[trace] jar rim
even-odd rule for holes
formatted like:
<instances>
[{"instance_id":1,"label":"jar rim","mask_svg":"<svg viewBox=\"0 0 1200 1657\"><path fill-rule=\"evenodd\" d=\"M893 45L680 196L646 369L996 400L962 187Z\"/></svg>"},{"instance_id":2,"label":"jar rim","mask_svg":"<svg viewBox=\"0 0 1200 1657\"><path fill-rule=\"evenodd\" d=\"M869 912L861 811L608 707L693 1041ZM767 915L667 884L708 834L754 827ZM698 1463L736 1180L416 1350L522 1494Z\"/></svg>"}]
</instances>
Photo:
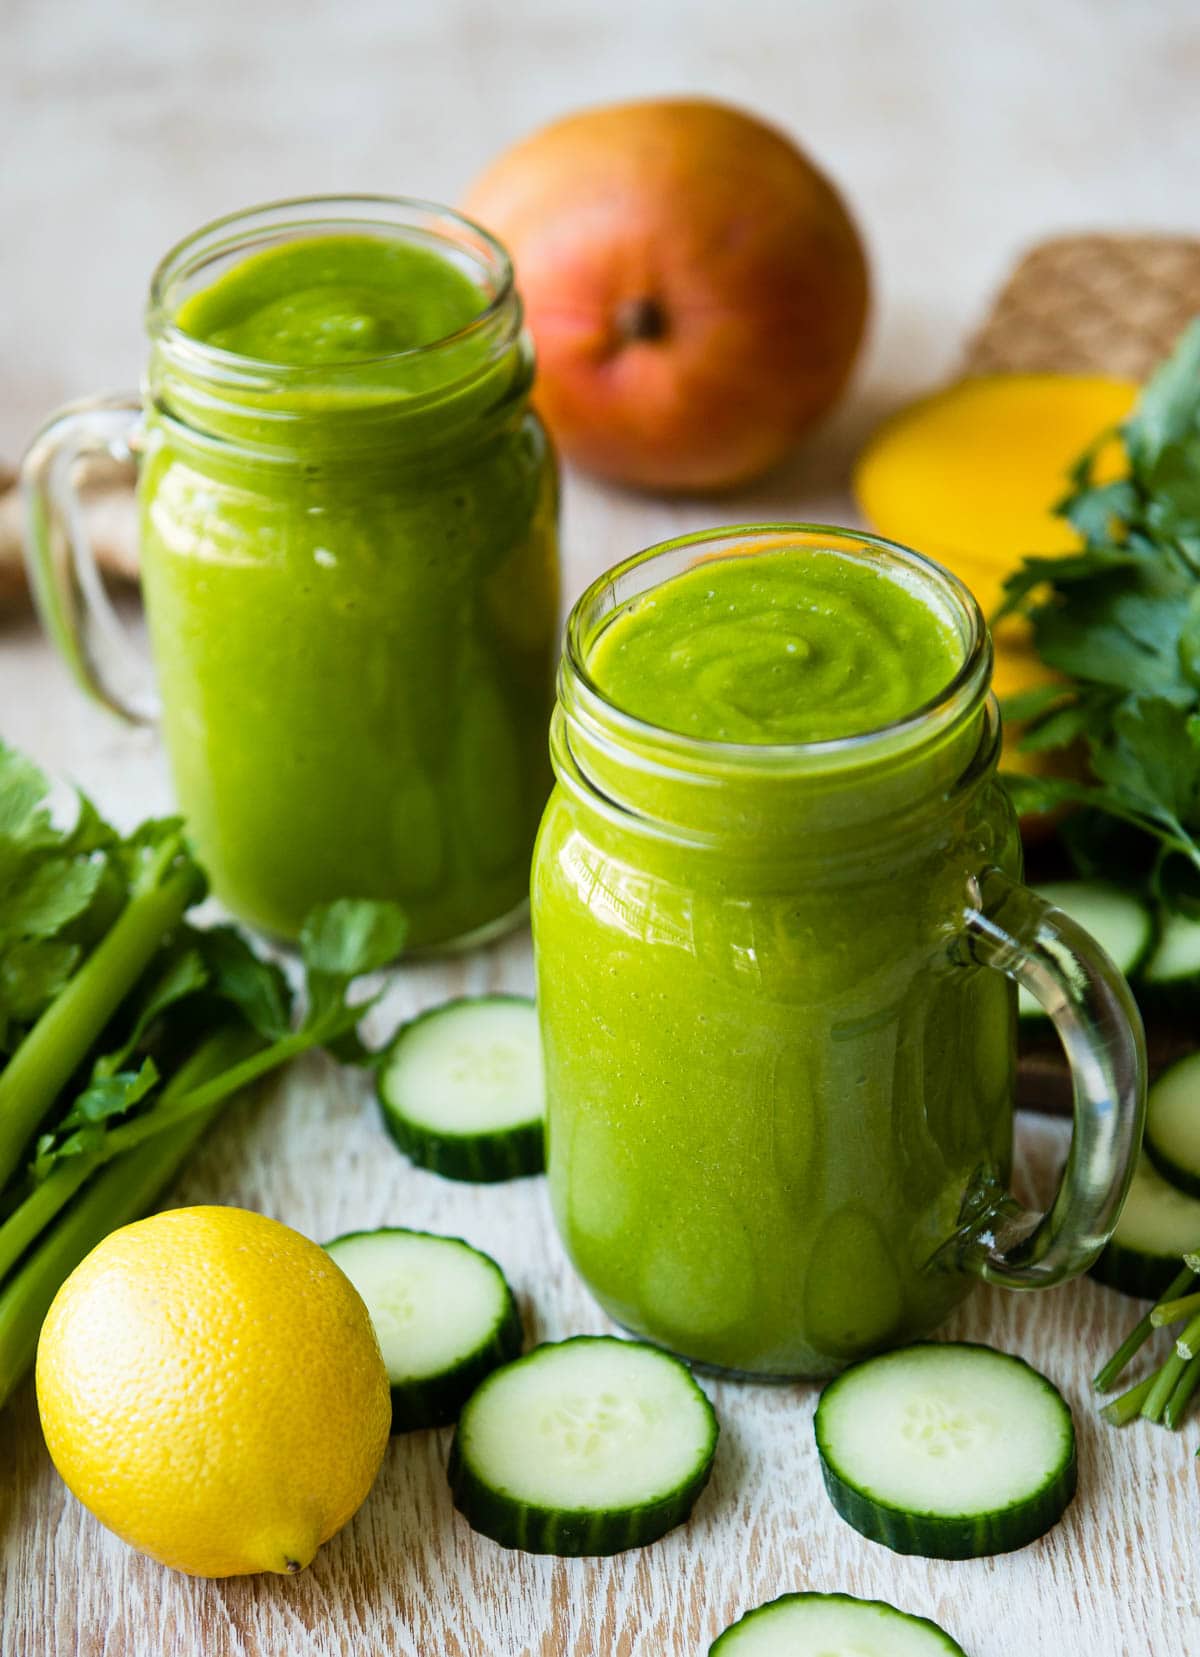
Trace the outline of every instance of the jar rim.
<instances>
[{"instance_id":1,"label":"jar rim","mask_svg":"<svg viewBox=\"0 0 1200 1657\"><path fill-rule=\"evenodd\" d=\"M715 765L771 771L828 770L869 761L873 753L895 753L950 728L983 698L991 684L992 640L976 598L958 576L925 554L870 532L818 522L774 522L731 525L698 531L658 542L615 564L590 583L573 606L567 620L559 678L559 697L569 717L579 716L611 738L627 737L661 755L667 763L686 769L691 759L707 770ZM738 543L776 539L780 551L802 537L806 544L835 551L841 545L867 549L907 568L936 589L959 623L964 655L953 676L930 698L898 719L853 734L814 741L751 743L699 737L658 725L628 711L607 695L590 672L587 660L598 606L609 599L608 615L625 600L618 592L623 581L666 555L690 551L721 557L713 549L725 544L727 557L749 550Z\"/></svg>"},{"instance_id":2,"label":"jar rim","mask_svg":"<svg viewBox=\"0 0 1200 1657\"><path fill-rule=\"evenodd\" d=\"M419 359L463 344L490 328L510 307L516 290L512 259L503 244L484 227L455 209L424 198L364 193L288 197L234 211L209 221L174 244L157 264L151 278L146 311L146 327L152 341L196 368L206 368L214 379L240 380L257 374L283 384L304 384L330 373L330 364L284 364L217 347L186 332L175 323L168 295L171 284L191 274L216 257L238 251L250 252L262 238L288 230L324 231L335 225L382 226L392 230L423 230L453 244L447 230L460 232L460 246L487 256L492 290L486 306L458 329L427 343L334 366L339 375L375 369L387 364Z\"/></svg>"}]
</instances>

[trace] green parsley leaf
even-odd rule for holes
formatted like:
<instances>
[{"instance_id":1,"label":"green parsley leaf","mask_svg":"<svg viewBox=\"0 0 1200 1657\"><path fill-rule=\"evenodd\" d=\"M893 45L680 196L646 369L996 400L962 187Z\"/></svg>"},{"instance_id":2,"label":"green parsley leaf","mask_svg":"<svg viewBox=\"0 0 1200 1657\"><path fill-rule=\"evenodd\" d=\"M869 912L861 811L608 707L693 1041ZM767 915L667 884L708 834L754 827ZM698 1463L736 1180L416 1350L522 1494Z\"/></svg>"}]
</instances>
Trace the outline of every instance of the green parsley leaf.
<instances>
[{"instance_id":1,"label":"green parsley leaf","mask_svg":"<svg viewBox=\"0 0 1200 1657\"><path fill-rule=\"evenodd\" d=\"M1098 578L1073 592L1070 601L1033 611L1034 644L1043 660L1061 673L1080 680L1098 682L1117 690L1177 695L1186 702L1195 694L1185 675L1180 652L1180 635L1189 617L1190 587L1174 576L1128 575ZM1103 679L1094 680L1098 663L1103 663Z\"/></svg>"},{"instance_id":2,"label":"green parsley leaf","mask_svg":"<svg viewBox=\"0 0 1200 1657\"><path fill-rule=\"evenodd\" d=\"M6 890L0 890L0 934L27 938L52 936L87 908L99 885L103 870L103 862L65 857L45 858L30 870L25 879L13 881Z\"/></svg>"},{"instance_id":3,"label":"green parsley leaf","mask_svg":"<svg viewBox=\"0 0 1200 1657\"><path fill-rule=\"evenodd\" d=\"M1146 387L1134 415L1124 428L1126 445L1135 476L1142 476L1151 471L1167 449L1193 442L1200 427L1200 318L1196 318L1184 331L1171 355L1159 368Z\"/></svg>"},{"instance_id":4,"label":"green parsley leaf","mask_svg":"<svg viewBox=\"0 0 1200 1657\"><path fill-rule=\"evenodd\" d=\"M1130 697L1114 710L1110 734L1093 735L1091 751L1092 769L1097 779L1140 814L1160 822L1168 832L1185 836L1184 823L1196 820L1200 794L1200 744L1196 741L1197 717L1162 697Z\"/></svg>"},{"instance_id":5,"label":"green parsley leaf","mask_svg":"<svg viewBox=\"0 0 1200 1657\"><path fill-rule=\"evenodd\" d=\"M146 1059L137 1071L120 1071L110 1074L95 1074L53 1132L40 1135L29 1174L34 1185L43 1182L58 1164L71 1158L93 1155L103 1142L110 1123L125 1117L150 1094L159 1081L159 1073L152 1060Z\"/></svg>"},{"instance_id":6,"label":"green parsley leaf","mask_svg":"<svg viewBox=\"0 0 1200 1657\"><path fill-rule=\"evenodd\" d=\"M44 774L26 756L0 742L0 837L16 841L26 840L49 829L50 815L44 804L49 786Z\"/></svg>"},{"instance_id":7,"label":"green parsley leaf","mask_svg":"<svg viewBox=\"0 0 1200 1657\"><path fill-rule=\"evenodd\" d=\"M1029 557L1006 583L1003 613L1020 612L1030 618L1036 652L1059 676L1059 682L1018 701L1015 716L1025 723L1021 746L1033 751L1084 743L1091 762L1088 780L1005 777L1021 812L1055 811L1065 804L1088 808L1064 837L1081 867L1109 866L1115 874L1177 858L1200 870L1200 317L1148 385L1122 432L1128 475L1100 485L1095 480L1096 457L1109 435L1104 433L1071 470L1072 491L1058 507L1084 538L1084 548L1061 558ZM1129 857L1129 830L1145 836L1156 855ZM1098 827L1103 818L1122 826L1116 837Z\"/></svg>"},{"instance_id":8,"label":"green parsley leaf","mask_svg":"<svg viewBox=\"0 0 1200 1657\"><path fill-rule=\"evenodd\" d=\"M351 1004L346 1001L346 990L353 979L382 969L397 959L409 930L404 911L395 903L345 898L313 910L306 919L299 939L307 976L308 1002L303 1029L320 1032L321 1042L334 1043L354 1030L372 1002ZM353 1044L337 1049L344 1062L358 1062Z\"/></svg>"},{"instance_id":9,"label":"green parsley leaf","mask_svg":"<svg viewBox=\"0 0 1200 1657\"><path fill-rule=\"evenodd\" d=\"M69 978L79 958L79 946L61 939L23 939L9 946L0 957L0 1006L13 1021L30 1021L57 995ZM0 1039L0 1049L6 1045Z\"/></svg>"},{"instance_id":10,"label":"green parsley leaf","mask_svg":"<svg viewBox=\"0 0 1200 1657\"><path fill-rule=\"evenodd\" d=\"M291 998L285 975L278 964L261 959L234 927L222 926L195 934L196 946L204 965L212 992L238 1009L251 1027L268 1040L276 1040L287 1034L291 1026Z\"/></svg>"},{"instance_id":11,"label":"green parsley leaf","mask_svg":"<svg viewBox=\"0 0 1200 1657\"><path fill-rule=\"evenodd\" d=\"M343 899L314 909L305 920L300 941L302 955L310 972L344 981L388 966L401 951L407 934L407 918L398 904L355 899Z\"/></svg>"}]
</instances>

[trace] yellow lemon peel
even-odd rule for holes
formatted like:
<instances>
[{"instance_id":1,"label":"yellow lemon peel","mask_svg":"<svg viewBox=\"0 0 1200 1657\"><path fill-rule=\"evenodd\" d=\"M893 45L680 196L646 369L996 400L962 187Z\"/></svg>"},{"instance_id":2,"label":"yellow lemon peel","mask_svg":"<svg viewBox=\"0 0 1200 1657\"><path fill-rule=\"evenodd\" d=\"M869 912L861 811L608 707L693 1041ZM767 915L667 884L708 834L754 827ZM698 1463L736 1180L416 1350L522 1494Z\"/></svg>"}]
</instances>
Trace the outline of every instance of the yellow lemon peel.
<instances>
[{"instance_id":1,"label":"yellow lemon peel","mask_svg":"<svg viewBox=\"0 0 1200 1657\"><path fill-rule=\"evenodd\" d=\"M323 1249L277 1221L230 1206L172 1210L114 1232L85 1259L59 1291L43 1327L37 1358L37 1398L49 1452L69 1488L100 1521L140 1551L187 1574L212 1577L301 1570L358 1509L375 1479L389 1436L391 1409L386 1371L368 1313L356 1290Z\"/></svg>"}]
</instances>

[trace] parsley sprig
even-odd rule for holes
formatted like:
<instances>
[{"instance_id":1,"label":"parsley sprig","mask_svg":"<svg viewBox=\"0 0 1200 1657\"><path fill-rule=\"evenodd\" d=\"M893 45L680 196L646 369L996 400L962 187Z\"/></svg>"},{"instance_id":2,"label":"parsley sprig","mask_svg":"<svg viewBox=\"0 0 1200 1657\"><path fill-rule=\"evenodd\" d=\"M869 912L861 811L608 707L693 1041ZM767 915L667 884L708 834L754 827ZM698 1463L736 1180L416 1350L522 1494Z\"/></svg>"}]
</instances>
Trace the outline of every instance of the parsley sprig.
<instances>
[{"instance_id":1,"label":"parsley sprig","mask_svg":"<svg viewBox=\"0 0 1200 1657\"><path fill-rule=\"evenodd\" d=\"M1006 715L1028 724L1021 746L1032 751L1082 745L1088 761L1086 778L1010 776L1006 779L1021 813L1047 811L1066 803L1087 808L1067 838L1084 862L1100 868L1117 857L1128 868L1128 843L1112 832L1115 823L1135 832L1157 889L1180 907L1200 908L1200 322L1197 318L1147 386L1134 413L1119 431L1125 458L1125 474L1114 481L1097 481L1097 460L1114 435L1105 431L1071 470L1071 491L1056 509L1081 533L1082 549L1062 557L1028 557L1007 583L1002 615L1019 611L1031 620L1035 650L1061 679L1006 702Z\"/></svg>"}]
</instances>

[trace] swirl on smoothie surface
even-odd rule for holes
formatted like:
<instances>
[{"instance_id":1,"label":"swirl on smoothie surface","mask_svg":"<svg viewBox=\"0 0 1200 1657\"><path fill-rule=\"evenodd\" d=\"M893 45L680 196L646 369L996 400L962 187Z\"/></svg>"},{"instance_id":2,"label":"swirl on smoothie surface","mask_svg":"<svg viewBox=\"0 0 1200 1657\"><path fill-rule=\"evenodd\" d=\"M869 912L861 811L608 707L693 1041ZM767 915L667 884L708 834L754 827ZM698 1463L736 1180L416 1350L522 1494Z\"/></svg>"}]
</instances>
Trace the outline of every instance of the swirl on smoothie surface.
<instances>
[{"instance_id":1,"label":"swirl on smoothie surface","mask_svg":"<svg viewBox=\"0 0 1200 1657\"><path fill-rule=\"evenodd\" d=\"M963 661L963 645L951 616L913 578L865 557L805 545L701 562L627 602L610 616L590 644L589 673L604 696L621 710L660 728L704 740L748 744L807 743L854 736L894 723L934 700L950 683Z\"/></svg>"},{"instance_id":2,"label":"swirl on smoothie surface","mask_svg":"<svg viewBox=\"0 0 1200 1657\"><path fill-rule=\"evenodd\" d=\"M216 348L257 361L292 367L340 366L393 356L442 340L464 328L485 310L488 301L480 287L441 255L424 248L367 234L313 236L281 243L243 259L216 282L191 296L176 312L175 322L184 332Z\"/></svg>"}]
</instances>

